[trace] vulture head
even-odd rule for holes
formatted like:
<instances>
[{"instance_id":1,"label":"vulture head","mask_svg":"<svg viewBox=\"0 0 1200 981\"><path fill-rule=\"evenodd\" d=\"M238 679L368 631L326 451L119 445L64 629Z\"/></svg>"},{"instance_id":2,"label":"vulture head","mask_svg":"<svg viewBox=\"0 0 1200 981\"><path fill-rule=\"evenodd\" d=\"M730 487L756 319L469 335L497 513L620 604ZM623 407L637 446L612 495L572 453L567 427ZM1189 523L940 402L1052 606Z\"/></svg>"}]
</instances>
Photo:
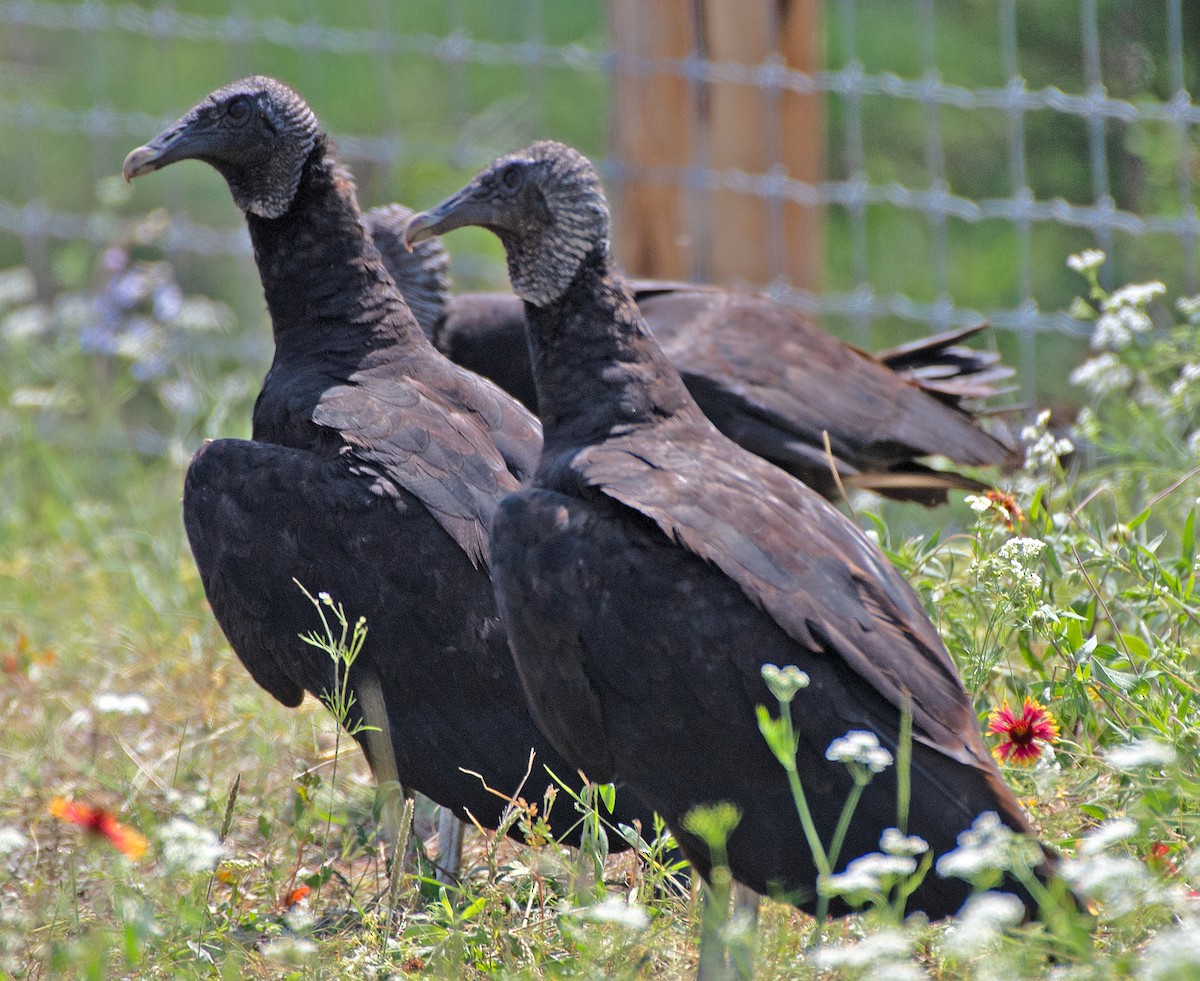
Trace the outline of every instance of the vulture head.
<instances>
[{"instance_id":1,"label":"vulture head","mask_svg":"<svg viewBox=\"0 0 1200 981\"><path fill-rule=\"evenodd\" d=\"M463 189L435 207L412 218L405 232L405 242L410 245L459 227L474 225L489 229L500 238L505 248L513 291L522 299L540 307L561 298L587 257L608 251L609 210L597 173L586 157L564 144L544 140L496 160Z\"/></svg>"},{"instance_id":2,"label":"vulture head","mask_svg":"<svg viewBox=\"0 0 1200 981\"><path fill-rule=\"evenodd\" d=\"M226 180L236 204L245 212L268 218L278 218L288 210L296 193L306 161L315 144L320 129L315 116L303 99L281 82L265 76L251 76L214 91L173 124L148 143L131 151L124 161L123 175L127 181L180 160L197 159L212 165Z\"/></svg>"}]
</instances>

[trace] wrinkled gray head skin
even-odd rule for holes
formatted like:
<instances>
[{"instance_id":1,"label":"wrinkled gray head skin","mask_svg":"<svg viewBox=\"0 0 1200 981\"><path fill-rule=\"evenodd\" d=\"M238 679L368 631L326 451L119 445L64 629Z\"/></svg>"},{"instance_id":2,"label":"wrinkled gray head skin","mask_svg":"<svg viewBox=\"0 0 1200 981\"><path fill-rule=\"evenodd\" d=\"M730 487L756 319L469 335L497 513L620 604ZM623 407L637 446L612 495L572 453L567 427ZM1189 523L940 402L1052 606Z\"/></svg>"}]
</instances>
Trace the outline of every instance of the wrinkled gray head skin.
<instances>
[{"instance_id":1,"label":"wrinkled gray head skin","mask_svg":"<svg viewBox=\"0 0 1200 981\"><path fill-rule=\"evenodd\" d=\"M561 298L589 253L608 251L609 210L597 173L586 157L562 143L543 141L497 159L460 192L434 208L415 217L404 234L408 244L466 225L484 226L498 235L505 247L513 291L524 300L541 307Z\"/></svg>"},{"instance_id":2,"label":"wrinkled gray head skin","mask_svg":"<svg viewBox=\"0 0 1200 981\"><path fill-rule=\"evenodd\" d=\"M306 159L312 151L320 127L308 104L282 82L263 76L251 76L214 91L169 128L148 143L132 151L124 161L123 171L126 181L183 159L197 159L212 165L226 180L236 204L245 212L268 218L278 218L288 210L296 193Z\"/></svg>"},{"instance_id":3,"label":"wrinkled gray head skin","mask_svg":"<svg viewBox=\"0 0 1200 981\"><path fill-rule=\"evenodd\" d=\"M432 238L421 242L410 250L404 243L403 232L415 212L399 204L392 204L370 210L364 217L372 237L387 270L392 277L424 332L432 339L435 331L444 318L450 294L449 255L440 239Z\"/></svg>"}]
</instances>

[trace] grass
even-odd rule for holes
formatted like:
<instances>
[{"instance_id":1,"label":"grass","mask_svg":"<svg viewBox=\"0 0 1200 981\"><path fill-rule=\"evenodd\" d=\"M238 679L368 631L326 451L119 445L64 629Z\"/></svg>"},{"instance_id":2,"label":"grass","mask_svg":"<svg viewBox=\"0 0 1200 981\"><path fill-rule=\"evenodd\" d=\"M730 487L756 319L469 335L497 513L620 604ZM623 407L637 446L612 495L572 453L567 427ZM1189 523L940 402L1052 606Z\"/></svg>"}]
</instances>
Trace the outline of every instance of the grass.
<instances>
[{"instance_id":1,"label":"grass","mask_svg":"<svg viewBox=\"0 0 1200 981\"><path fill-rule=\"evenodd\" d=\"M246 261L178 256L162 267L163 214L134 214L152 202L226 228L239 220L219 179L205 168L182 168L130 199L112 178L134 140L27 130L6 116L0 158L13 199L97 215L115 253L80 242L0 242L0 267L29 262L41 292L33 302L27 273L0 273L0 977L201 977L683 977L696 971L702 907L656 889L664 870L619 857L600 859L469 835L464 887L442 891L419 864L391 877L382 809L361 758L314 699L295 712L278 707L243 671L209 613L178 519L183 465L203 436L245 435L257 380L268 363L261 294ZM1032 978L1195 977L1200 934L1196 843L1200 772L1196 540L1200 327L1156 298L1153 327L1109 355L1080 387L1063 382L1079 351L1041 338L1038 389L1087 407L1070 433L1078 448L1066 471L1044 452L1010 486L1018 510L953 508L929 515L858 501L858 517L917 588L962 671L984 726L991 710L1035 697L1057 718L1062 735L1032 769L1004 768L1043 838L1075 861L1068 870L1099 908L1093 932L1080 944L1072 925L996 928L1003 911L979 906L954 925L900 923L881 895L859 897L877 911L824 925L769 901L750 940L760 978ZM29 29L14 33L0 77L2 100L81 109L103 101L120 110L175 116L212 87L251 70L276 73L299 85L333 131L401 135L411 148L393 169L357 168L364 203L436 201L489 154L547 134L602 154L607 98L603 77L563 69L547 72L539 90L520 70L308 56L268 43L224 46ZM950 222L950 287L962 304L1011 305L1017 249L1012 232ZM1006 197L1006 122L983 112L942 113L950 186L963 194ZM871 215L870 268L879 286L930 298L925 219L884 206ZM938 65L953 83L1001 85L992 4L938 10ZM1113 175L1142 173L1140 185L1115 188L1121 207L1170 212L1176 178L1170 131L1146 125L1109 141ZM1030 177L1039 196L1090 201L1081 134L1046 112L1027 118ZM917 117L871 105L866 167L874 179L921 184L924 145ZM908 10L863 2L856 51L868 70L922 75ZM1022 69L1030 84L1081 91L1081 79L1063 77L1062 28L1047 5L1020 3ZM1063 253L1085 244L1083 232L1046 224L1033 230L1035 289L1047 309L1098 286L1062 271ZM394 23L387 5L311 4L326 25L447 33L447 5L413 0ZM150 841L137 862L49 813L56 797L104 808ZM1177 277L1182 254L1172 238L1119 239L1116 275ZM548 41L603 46L600 4L543 5ZM522 37L524 3L461 5L475 35ZM1100 0L1101 35L1158 50L1161 11L1147 14L1131 33L1114 0ZM853 287L847 216L829 211L828 284ZM1145 78L1114 95L1170 97L1161 57ZM830 98L829 157L838 176L845 107ZM719 910L707 921L738 951L746 932ZM496 246L479 236L473 271L498 269ZM840 21L829 18L828 64L845 63ZM134 298L102 318L96 305L134 287ZM1029 442L1049 450L1056 439L1034 424ZM221 13L218 0L193 0L188 12ZM418 813L418 833L433 848L428 813ZM294 16L278 1L255 14Z\"/></svg>"},{"instance_id":2,"label":"grass","mask_svg":"<svg viewBox=\"0 0 1200 981\"><path fill-rule=\"evenodd\" d=\"M1197 647L1195 418L1200 399L1198 331L1150 292L1128 307L1136 335L1095 355L1107 372L1084 371L1090 405L1071 436L1082 444L1069 471L1056 458L1067 448L1042 418L1026 431L1031 465L1012 482L1010 502L980 499L934 518L943 531L901 536L902 513L880 517L859 507L859 519L916 586L961 668L984 725L989 711L1034 697L1055 716L1062 733L1032 768L1004 767L1042 836L1069 856L1065 874L1099 909L1090 933L1052 896L1045 925L1009 926L979 905L955 925L901 920L895 899L906 886L894 875L852 895L872 912L823 925L768 901L756 930L656 887L665 870L624 856L571 855L548 841L535 848L470 834L462 887L441 888L422 862L391 875L386 858L393 839L363 761L316 701L287 712L256 687L228 649L208 610L180 528L178 505L185 445L246 416L250 393L224 351L234 326L225 309L172 290L173 270L119 234L90 290L40 306L23 271L0 273L0 660L5 679L0 728L0 969L17 978L208 977L680 977L694 973L703 922L741 957L752 947L758 977L1043 977L1188 977L1199 924L1195 846L1200 777ZM106 839L49 814L58 797L102 809L149 840L146 855L131 861ZM316 601L312 638L334 653L354 640ZM101 336L77 307L125 296ZM1091 318L1110 315L1113 302L1090 274ZM418 832L432 848L428 815L419 815ZM538 806L576 807L563 796ZM786 697L806 697L788 681Z\"/></svg>"}]
</instances>

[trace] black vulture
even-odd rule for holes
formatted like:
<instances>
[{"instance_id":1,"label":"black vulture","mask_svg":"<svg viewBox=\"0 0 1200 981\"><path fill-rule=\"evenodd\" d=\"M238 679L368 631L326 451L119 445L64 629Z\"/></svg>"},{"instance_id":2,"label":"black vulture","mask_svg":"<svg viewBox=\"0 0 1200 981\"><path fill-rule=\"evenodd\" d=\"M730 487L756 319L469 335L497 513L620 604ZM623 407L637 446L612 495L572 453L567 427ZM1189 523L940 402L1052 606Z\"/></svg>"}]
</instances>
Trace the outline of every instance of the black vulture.
<instances>
[{"instance_id":1,"label":"black vulture","mask_svg":"<svg viewBox=\"0 0 1200 981\"><path fill-rule=\"evenodd\" d=\"M413 219L405 234L411 242L469 224L491 229L503 241L514 291L523 299L545 438L534 480L500 502L491 530L493 581L521 677L541 728L570 761L600 779L620 778L667 820L688 857L707 876L710 853L683 820L696 806L731 801L742 815L728 842L729 869L744 884L813 910L816 871L785 773L760 734L755 706L776 706L760 672L765 664L798 666L812 681L790 705L798 740L796 761L822 841L828 844L853 782L846 766L825 757L833 741L854 730L872 733L895 754L906 703L912 710L911 812L907 827L940 857L983 812L995 812L1012 831L1029 834L1031 828L983 743L975 712L955 666L911 587L856 525L806 485L725 437L704 416L650 332L608 255L608 210L597 175L585 157L559 143L542 142L496 161L459 193ZM878 850L882 832L897 822L897 782L894 767L868 784L841 852L846 860ZM966 883L930 874L911 898L909 906L939 917L955 912L968 894Z\"/></svg>"},{"instance_id":2,"label":"black vulture","mask_svg":"<svg viewBox=\"0 0 1200 981\"><path fill-rule=\"evenodd\" d=\"M489 581L488 525L499 500L534 469L542 439L537 419L495 385L451 363L431 346L384 268L361 218L353 183L307 104L285 84L254 76L216 90L151 142L130 152L123 166L127 180L185 158L205 161L220 171L247 220L274 333L275 355L254 408L252 439L219 439L199 449L187 470L183 506L185 528L212 609L232 647L258 683L288 707L333 688L333 662L297 637L316 626L316 613L293 580L342 602L351 617L365 616L369 634L349 678L355 693L373 675L386 706L398 779L464 818L467 810L485 826L497 827L505 804L462 768L481 773L491 787L511 794L519 787L532 748L536 767L524 795L535 802L550 783L544 765L577 789L579 776L535 727L510 654ZM614 819L651 828L652 812L622 790ZM551 815L553 830L578 843L577 815L566 798ZM378 772L366 734L357 737Z\"/></svg>"},{"instance_id":3,"label":"black vulture","mask_svg":"<svg viewBox=\"0 0 1200 981\"><path fill-rule=\"evenodd\" d=\"M759 293L710 286L645 280L629 284L649 328L707 417L729 438L792 473L828 498L838 494L822 435L827 432L842 484L928 505L944 503L948 488L979 490L986 486L959 473L933 470L919 459L940 454L959 466L1009 465L1017 461L1010 446L983 430L965 402L998 394L994 384L1013 374L993 353L961 347L958 342L984 329L980 326L942 334L870 356L823 332L799 312ZM536 412L538 405L524 332L524 313L520 300L511 294L469 294L451 297L446 251L426 241L410 256L399 241L409 210L392 204L367 213L367 221L386 264L435 346L457 363L492 379Z\"/></svg>"}]
</instances>

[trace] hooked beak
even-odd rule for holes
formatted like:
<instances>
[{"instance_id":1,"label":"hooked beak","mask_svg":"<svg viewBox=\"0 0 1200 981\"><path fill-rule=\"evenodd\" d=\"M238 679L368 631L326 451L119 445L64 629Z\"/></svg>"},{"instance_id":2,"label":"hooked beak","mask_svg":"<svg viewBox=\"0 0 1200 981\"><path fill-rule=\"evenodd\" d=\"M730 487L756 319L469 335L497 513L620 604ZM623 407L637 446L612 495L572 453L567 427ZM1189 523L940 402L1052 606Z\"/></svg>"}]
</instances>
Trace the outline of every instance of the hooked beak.
<instances>
[{"instance_id":1,"label":"hooked beak","mask_svg":"<svg viewBox=\"0 0 1200 981\"><path fill-rule=\"evenodd\" d=\"M180 160L197 157L201 148L191 125L192 119L184 117L149 142L132 150L125 158L122 168L122 174L126 182Z\"/></svg>"},{"instance_id":2,"label":"hooked beak","mask_svg":"<svg viewBox=\"0 0 1200 981\"><path fill-rule=\"evenodd\" d=\"M434 207L413 216L406 225L403 238L405 246L410 252L417 243L452 230L471 225L494 229L499 223L499 210L492 201L484 196L485 192L476 184L472 183Z\"/></svg>"}]
</instances>

